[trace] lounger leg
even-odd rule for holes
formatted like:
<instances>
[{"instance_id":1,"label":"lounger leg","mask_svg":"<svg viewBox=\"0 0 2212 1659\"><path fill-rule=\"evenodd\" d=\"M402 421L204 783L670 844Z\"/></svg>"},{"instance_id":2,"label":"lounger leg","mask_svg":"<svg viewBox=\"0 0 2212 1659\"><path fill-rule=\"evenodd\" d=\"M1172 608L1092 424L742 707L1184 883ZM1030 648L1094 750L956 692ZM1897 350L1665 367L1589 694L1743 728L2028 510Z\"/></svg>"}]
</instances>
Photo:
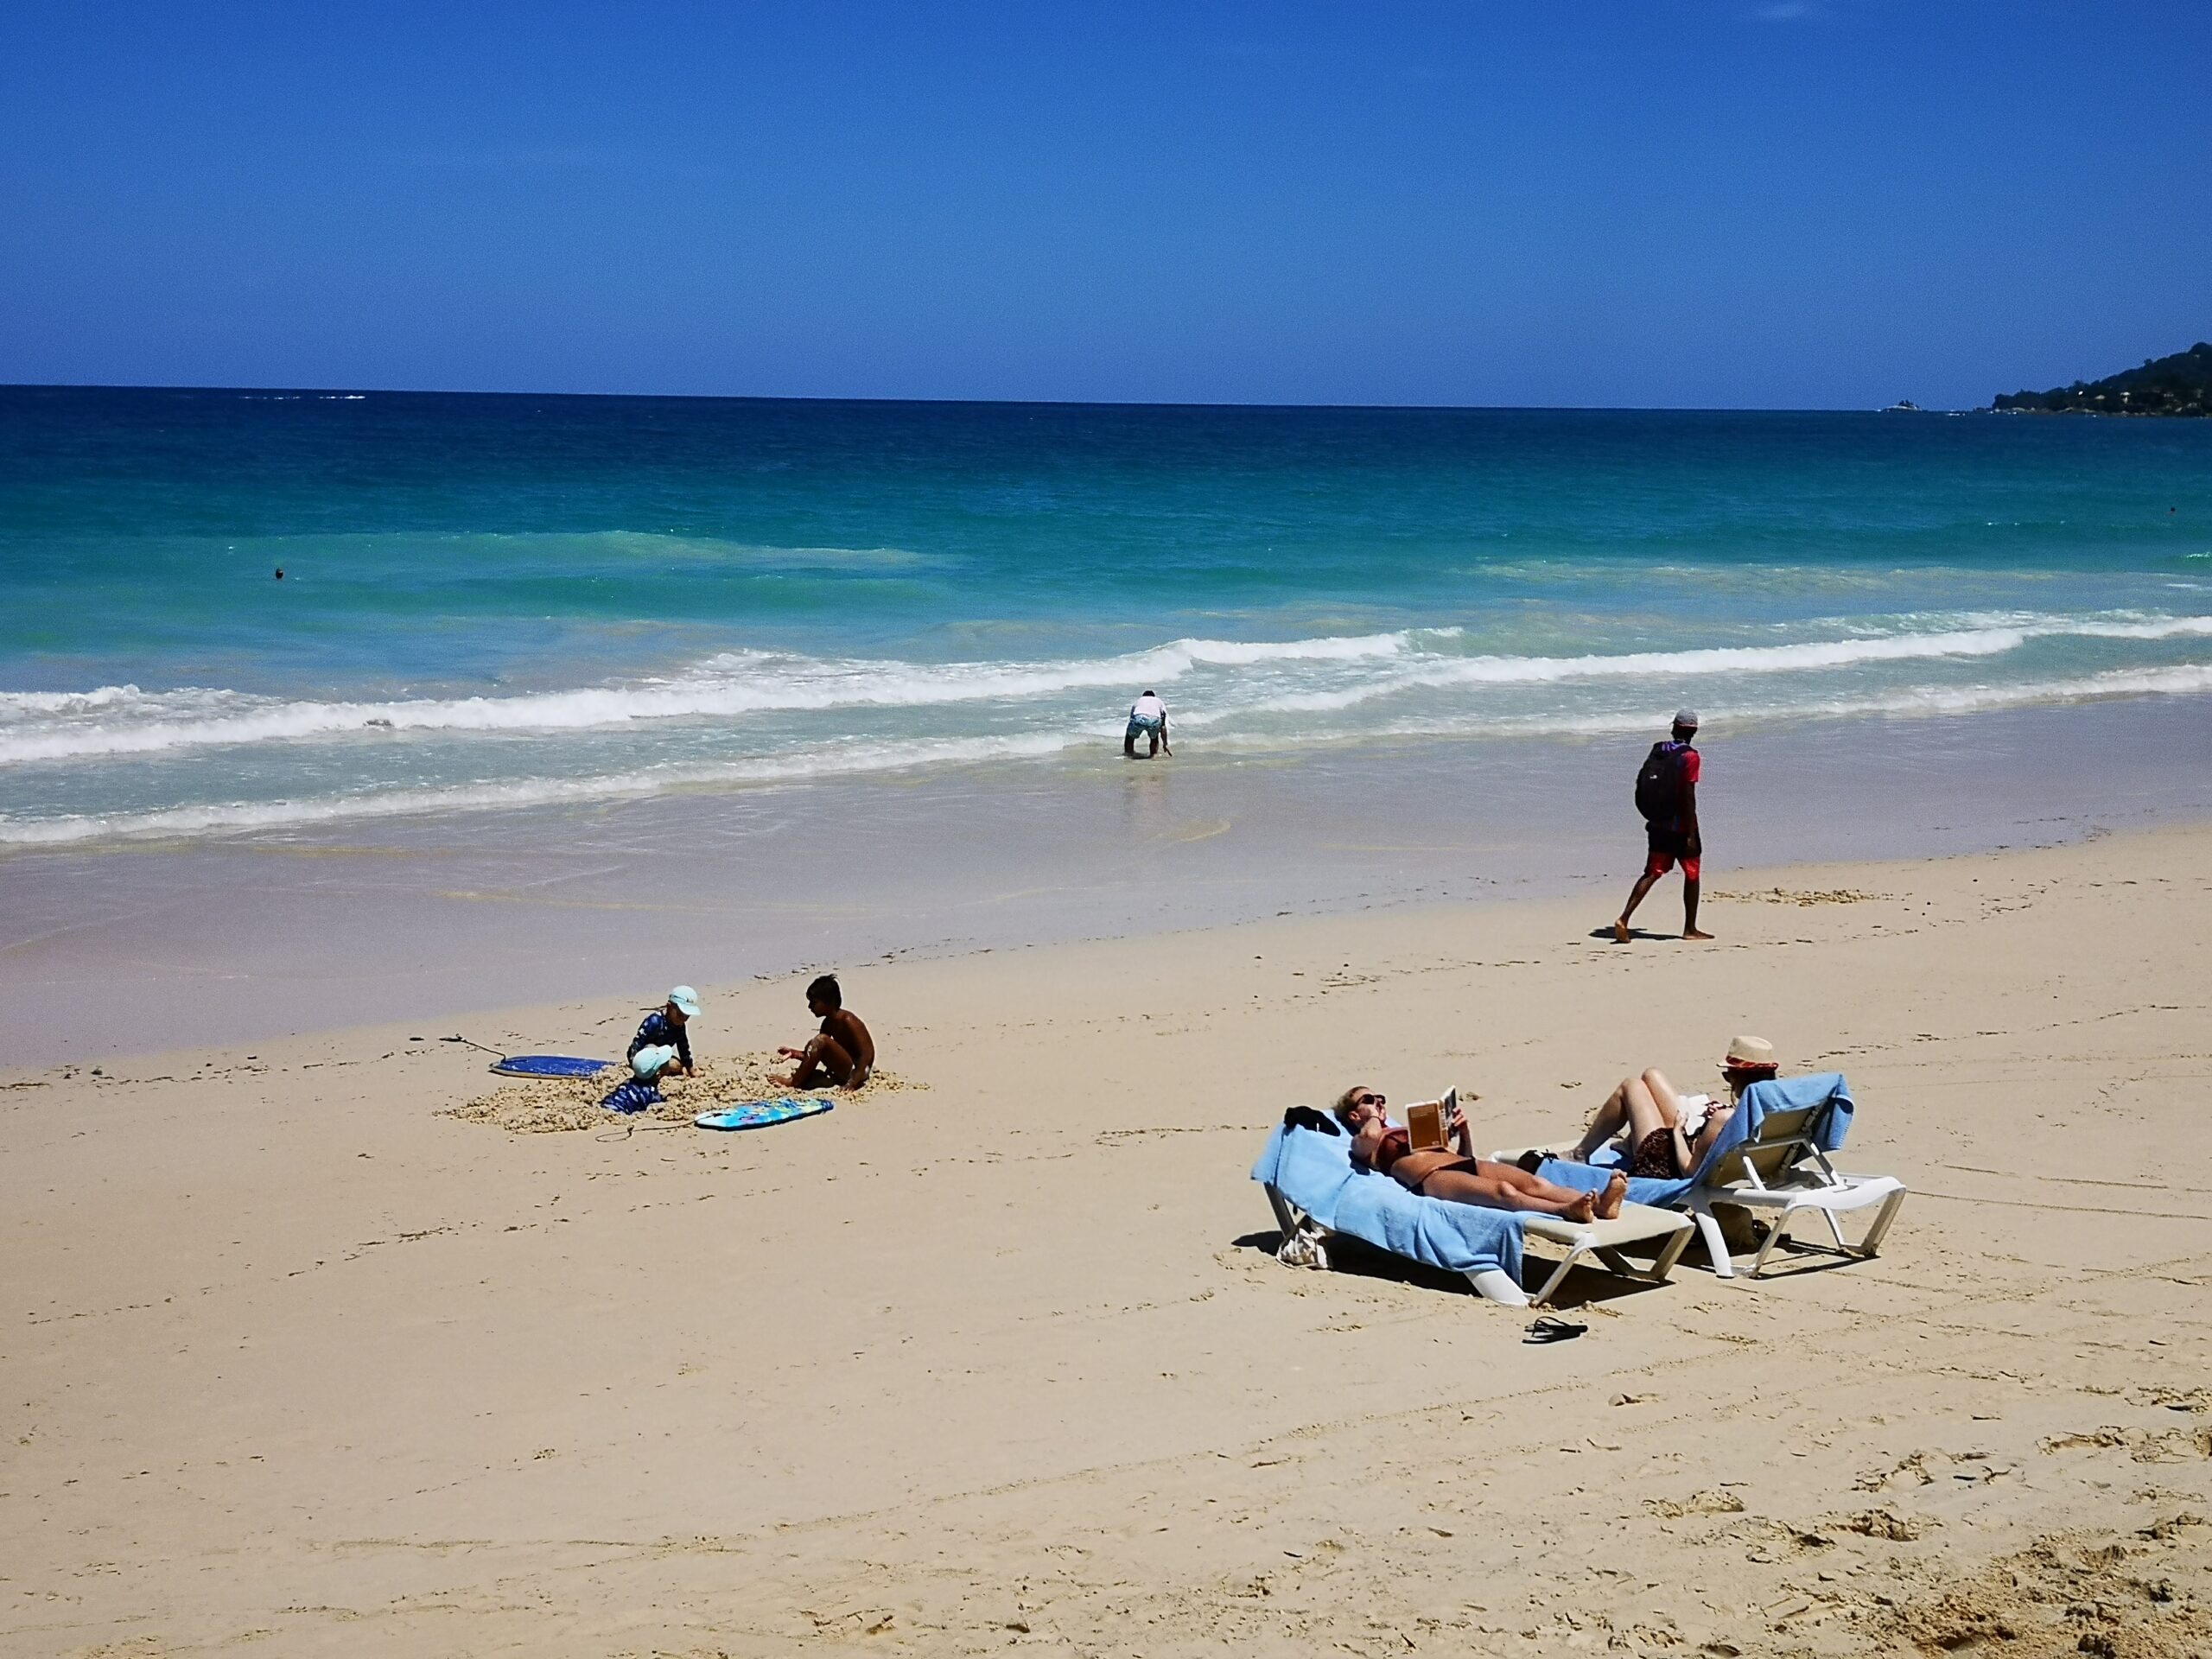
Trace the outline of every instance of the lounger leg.
<instances>
[{"instance_id":1,"label":"lounger leg","mask_svg":"<svg viewBox=\"0 0 2212 1659\"><path fill-rule=\"evenodd\" d=\"M1836 1249L1840 1253L1851 1254L1849 1248L1846 1243L1843 1231L1834 1211L1824 1208L1821 1211L1833 1236Z\"/></svg>"},{"instance_id":2,"label":"lounger leg","mask_svg":"<svg viewBox=\"0 0 2212 1659\"><path fill-rule=\"evenodd\" d=\"M1732 1256L1719 1220L1707 1207L1700 1205L1693 1212L1715 1276L1723 1279L1731 1279L1735 1276Z\"/></svg>"},{"instance_id":3,"label":"lounger leg","mask_svg":"<svg viewBox=\"0 0 2212 1659\"><path fill-rule=\"evenodd\" d=\"M1650 1276L1655 1282L1666 1282L1686 1248L1691 1236L1691 1229L1684 1228L1674 1233L1655 1261Z\"/></svg>"},{"instance_id":4,"label":"lounger leg","mask_svg":"<svg viewBox=\"0 0 2212 1659\"><path fill-rule=\"evenodd\" d=\"M1530 1300L1524 1288L1513 1276L1498 1268L1478 1268L1465 1273L1479 1296L1501 1306L1522 1308L1529 1305Z\"/></svg>"},{"instance_id":5,"label":"lounger leg","mask_svg":"<svg viewBox=\"0 0 2212 1659\"><path fill-rule=\"evenodd\" d=\"M1772 1249L1783 1236L1798 1206L1786 1207L1770 1227L1758 1252L1750 1270L1750 1276L1755 1279L1758 1277Z\"/></svg>"},{"instance_id":6,"label":"lounger leg","mask_svg":"<svg viewBox=\"0 0 2212 1659\"><path fill-rule=\"evenodd\" d=\"M1884 1203L1878 1213L1875 1222L1860 1246L1860 1255L1872 1258L1877 1254L1885 1236L1906 1196L1906 1190L1900 1186Z\"/></svg>"},{"instance_id":7,"label":"lounger leg","mask_svg":"<svg viewBox=\"0 0 2212 1659\"><path fill-rule=\"evenodd\" d=\"M1541 1305L1548 1301L1588 1247L1578 1244L1573 1248L1540 1288L1530 1299L1530 1306Z\"/></svg>"}]
</instances>

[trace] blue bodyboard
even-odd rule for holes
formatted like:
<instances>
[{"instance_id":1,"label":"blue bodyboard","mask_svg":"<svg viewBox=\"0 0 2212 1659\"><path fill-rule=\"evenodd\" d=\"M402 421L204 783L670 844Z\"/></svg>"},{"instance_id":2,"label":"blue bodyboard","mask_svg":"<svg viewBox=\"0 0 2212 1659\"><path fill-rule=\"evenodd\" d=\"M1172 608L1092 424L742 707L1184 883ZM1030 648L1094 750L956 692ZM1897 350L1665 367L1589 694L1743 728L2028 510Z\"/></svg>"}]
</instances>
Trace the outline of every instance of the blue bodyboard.
<instances>
[{"instance_id":1,"label":"blue bodyboard","mask_svg":"<svg viewBox=\"0 0 2212 1659\"><path fill-rule=\"evenodd\" d=\"M834 1109L834 1102L828 1099L788 1098L700 1114L694 1120L695 1125L702 1128L728 1131L753 1129L784 1123Z\"/></svg>"},{"instance_id":2,"label":"blue bodyboard","mask_svg":"<svg viewBox=\"0 0 2212 1659\"><path fill-rule=\"evenodd\" d=\"M493 1072L509 1076L538 1077L592 1077L616 1062L568 1056L532 1054L505 1057L490 1068Z\"/></svg>"}]
</instances>

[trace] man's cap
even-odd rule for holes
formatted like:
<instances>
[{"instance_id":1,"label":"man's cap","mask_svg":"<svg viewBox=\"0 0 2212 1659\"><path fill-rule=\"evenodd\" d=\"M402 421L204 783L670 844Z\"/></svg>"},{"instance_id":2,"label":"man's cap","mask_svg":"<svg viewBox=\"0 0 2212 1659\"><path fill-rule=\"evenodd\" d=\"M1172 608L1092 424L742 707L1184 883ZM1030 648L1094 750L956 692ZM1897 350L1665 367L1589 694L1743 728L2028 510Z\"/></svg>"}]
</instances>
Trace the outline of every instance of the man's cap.
<instances>
[{"instance_id":1,"label":"man's cap","mask_svg":"<svg viewBox=\"0 0 2212 1659\"><path fill-rule=\"evenodd\" d=\"M669 994L667 1001L674 1005L688 1020L699 1017L700 1007L696 992L690 986L679 985L673 988Z\"/></svg>"},{"instance_id":2,"label":"man's cap","mask_svg":"<svg viewBox=\"0 0 2212 1659\"><path fill-rule=\"evenodd\" d=\"M1695 711L1688 709L1680 709L1673 716L1674 727L1695 730L1700 725L1699 716Z\"/></svg>"},{"instance_id":3,"label":"man's cap","mask_svg":"<svg viewBox=\"0 0 2212 1659\"><path fill-rule=\"evenodd\" d=\"M673 1046L647 1046L639 1049L631 1058L634 1076L640 1081L652 1081L677 1056L677 1051Z\"/></svg>"},{"instance_id":4,"label":"man's cap","mask_svg":"<svg viewBox=\"0 0 2212 1659\"><path fill-rule=\"evenodd\" d=\"M1775 1068L1777 1065L1775 1048L1769 1041L1758 1036L1740 1034L1731 1039L1723 1065L1738 1068Z\"/></svg>"}]
</instances>

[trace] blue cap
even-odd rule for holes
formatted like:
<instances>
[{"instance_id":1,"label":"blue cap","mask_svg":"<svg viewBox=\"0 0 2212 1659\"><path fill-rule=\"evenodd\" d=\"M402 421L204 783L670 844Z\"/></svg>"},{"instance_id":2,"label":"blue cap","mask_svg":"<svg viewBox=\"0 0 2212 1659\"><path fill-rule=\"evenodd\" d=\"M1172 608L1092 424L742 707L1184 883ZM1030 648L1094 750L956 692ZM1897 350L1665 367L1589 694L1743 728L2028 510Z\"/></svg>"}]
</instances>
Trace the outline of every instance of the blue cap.
<instances>
[{"instance_id":1,"label":"blue cap","mask_svg":"<svg viewBox=\"0 0 2212 1659\"><path fill-rule=\"evenodd\" d=\"M698 1017L700 1007L696 992L689 985L677 985L670 991L667 1001L674 1005L688 1020Z\"/></svg>"},{"instance_id":2,"label":"blue cap","mask_svg":"<svg viewBox=\"0 0 2212 1659\"><path fill-rule=\"evenodd\" d=\"M639 1049L631 1058L634 1077L642 1081L652 1081L677 1058L677 1051L673 1046L648 1046Z\"/></svg>"}]
</instances>

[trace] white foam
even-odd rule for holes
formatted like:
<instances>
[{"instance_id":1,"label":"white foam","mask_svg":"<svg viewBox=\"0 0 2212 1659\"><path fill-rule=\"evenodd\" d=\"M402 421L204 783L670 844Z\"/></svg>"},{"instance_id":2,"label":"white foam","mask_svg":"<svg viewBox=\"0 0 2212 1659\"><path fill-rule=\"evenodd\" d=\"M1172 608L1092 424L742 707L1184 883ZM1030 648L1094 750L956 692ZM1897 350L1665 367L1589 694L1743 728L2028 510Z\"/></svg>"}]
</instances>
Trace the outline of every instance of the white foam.
<instances>
[{"instance_id":1,"label":"white foam","mask_svg":"<svg viewBox=\"0 0 2212 1659\"><path fill-rule=\"evenodd\" d=\"M1031 761L1049 759L1076 745L1096 742L1095 734L1051 734L893 744L857 744L828 752L702 766L660 767L570 779L536 779L435 788L398 789L264 802L229 802L126 813L73 815L45 819L0 819L0 845L56 846L95 840L160 838L309 828L341 821L442 815L476 810L602 803L658 796L688 789L808 781L991 761Z\"/></svg>"},{"instance_id":2,"label":"white foam","mask_svg":"<svg viewBox=\"0 0 2212 1659\"><path fill-rule=\"evenodd\" d=\"M731 740L744 742L747 718L865 709L923 710L995 704L988 720L1065 731L1098 712L1085 693L1110 689L1116 698L1142 685L1184 686L1189 700L1176 714L1181 727L1217 731L1261 715L1324 716L1413 692L1702 678L1746 683L1728 699L1742 707L1758 678L1834 673L1886 664L2003 658L2034 640L2064 637L2151 642L2212 636L2212 617L2113 612L2074 616L2018 613L1899 617L1847 632L1840 620L1802 625L1842 637L1572 656L1461 655L1465 638L1456 627L1264 642L1187 638L1130 654L1039 662L824 658L755 650L719 653L675 676L571 689L493 696L322 701L271 698L212 687L150 692L126 684L84 691L0 693L0 766L156 756L200 748L308 742L384 745L428 736L647 730L677 722L728 722ZM1491 720L1513 709L1452 710ZM938 725L977 725L978 716L957 715Z\"/></svg>"},{"instance_id":3,"label":"white foam","mask_svg":"<svg viewBox=\"0 0 2212 1659\"><path fill-rule=\"evenodd\" d=\"M392 733L577 731L660 721L866 707L912 707L1036 698L1069 690L1175 681L1199 664L1233 666L1306 661L1346 662L1402 655L1414 635L1400 633L1267 643L1185 639L1128 656L1030 664L982 663L918 664L895 660L823 659L756 651L723 653L674 678L560 691L449 699L330 702L275 700L209 688L147 694L132 686L100 688L89 693L0 693L0 763L149 753L192 747ZM1424 636L1440 640L1458 632L1442 629Z\"/></svg>"}]
</instances>

